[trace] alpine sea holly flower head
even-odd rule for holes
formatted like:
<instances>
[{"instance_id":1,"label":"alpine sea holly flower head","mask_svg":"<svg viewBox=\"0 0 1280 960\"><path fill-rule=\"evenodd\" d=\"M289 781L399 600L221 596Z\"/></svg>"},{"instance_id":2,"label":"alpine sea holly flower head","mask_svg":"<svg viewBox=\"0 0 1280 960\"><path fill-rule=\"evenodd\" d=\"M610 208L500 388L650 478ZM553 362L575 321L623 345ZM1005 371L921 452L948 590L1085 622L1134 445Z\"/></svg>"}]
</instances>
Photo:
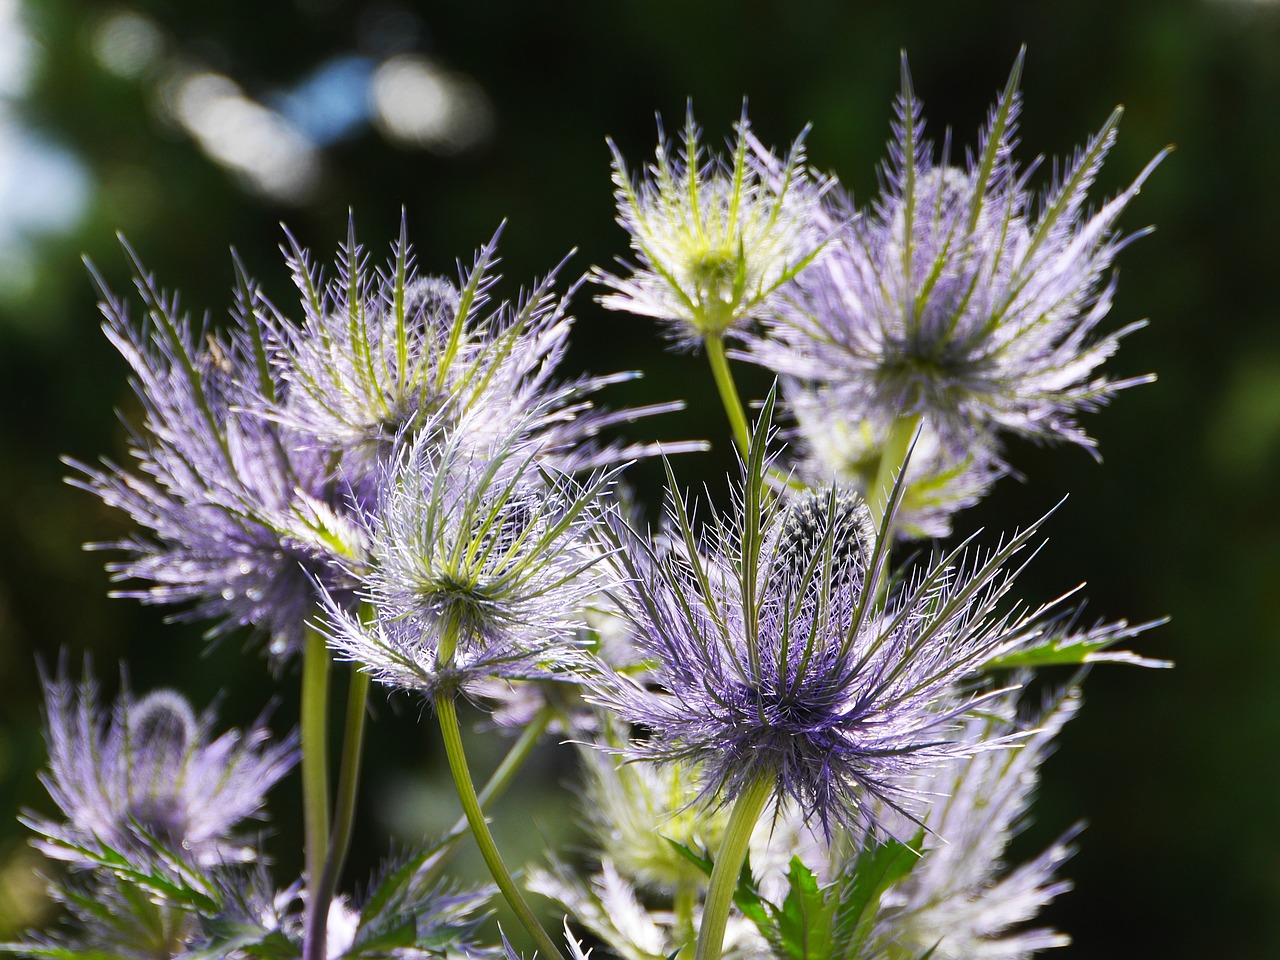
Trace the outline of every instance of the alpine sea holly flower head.
<instances>
[{"instance_id":1,"label":"alpine sea holly flower head","mask_svg":"<svg viewBox=\"0 0 1280 960\"><path fill-rule=\"evenodd\" d=\"M890 592L884 531L892 523L902 485L897 488L879 532L869 536L864 505L835 487L790 498L765 486L764 435L773 408L771 399L756 430L736 511L731 517L712 516L700 537L680 496L668 498L674 545L663 550L627 528L615 528L616 560L625 576L619 600L636 625L641 644L655 661L656 692L621 677L602 687L599 697L629 721L651 732L625 750L633 758L696 763L703 773L703 798L726 802L766 787L774 797L794 799L804 815L828 830L839 824L882 832L892 826L879 811L886 807L911 814L920 807L911 779L941 762L985 748L946 735L964 715L993 695L976 676L998 658L1019 650L1044 633L1034 614L996 613L1012 579L1007 563L1035 536L1036 523L983 558L960 547L916 572Z\"/></svg>"},{"instance_id":2,"label":"alpine sea holly flower head","mask_svg":"<svg viewBox=\"0 0 1280 960\"><path fill-rule=\"evenodd\" d=\"M243 734L233 729L214 738L212 713L197 716L184 698L170 690L158 690L140 699L125 689L110 708L100 704L98 686L89 674L74 685L61 669L56 679L44 678L50 769L41 779L67 820L59 823L32 817L29 824L44 838L39 846L50 856L92 866L92 853L103 849L144 851L157 843L203 867L253 858L256 853L235 834L242 821L260 814L267 791L291 769L298 757L294 737L273 744L268 729L259 725Z\"/></svg>"},{"instance_id":3,"label":"alpine sea holly flower head","mask_svg":"<svg viewBox=\"0 0 1280 960\"><path fill-rule=\"evenodd\" d=\"M516 420L505 437L488 450L477 450L467 441L465 425L441 447L427 431L411 437L385 470L380 500L369 520L369 559L361 590L372 616L354 616L337 603L326 604L330 645L386 685L417 690L430 697L484 677L526 678L551 676L575 660L586 606L603 587L600 552L592 537L601 498L617 471L604 471L581 483L538 463L537 450L524 445L528 425Z\"/></svg>"},{"instance_id":4,"label":"alpine sea holly flower head","mask_svg":"<svg viewBox=\"0 0 1280 960\"><path fill-rule=\"evenodd\" d=\"M190 604L177 618L212 620L211 637L245 625L271 637L270 653L281 659L300 648L305 620L316 607L316 581L338 595L348 584L333 560L350 559L362 549L341 520L349 494L333 481L326 451L290 427L266 420L254 410L259 398L275 396L284 386L265 359L259 322L267 307L256 287L240 270L231 330L219 336L181 312L177 297L163 293L126 244L146 318L139 324L131 319L127 301L112 295L97 275L106 335L133 370L132 386L144 410L143 421L132 433L131 449L136 465L132 471L105 460L98 468L70 462L82 475L73 481L129 515L147 533L92 547L124 550L133 556L107 566L117 580L141 580L150 585L119 590L116 594L163 605Z\"/></svg>"},{"instance_id":5,"label":"alpine sea holly flower head","mask_svg":"<svg viewBox=\"0 0 1280 960\"><path fill-rule=\"evenodd\" d=\"M720 338L767 314L783 287L817 257L825 239L814 218L829 182L806 168L802 134L784 160L777 157L753 137L745 112L737 124L731 162L706 157L690 107L679 152L663 137L659 120L659 145L648 176L635 183L617 147L610 141L620 223L628 233L640 264L624 277L597 270L594 279L615 291L600 298L604 307L662 319L676 342L690 347L707 338Z\"/></svg>"},{"instance_id":6,"label":"alpine sea holly flower head","mask_svg":"<svg viewBox=\"0 0 1280 960\"><path fill-rule=\"evenodd\" d=\"M1110 333L1098 331L1111 306L1116 279L1105 279L1116 255L1131 238L1116 233L1117 220L1165 153L1158 155L1121 194L1090 213L1087 194L1116 138L1119 107L1039 197L1030 186L1034 163L1024 169L1013 159L1023 57L1021 53L966 166L952 165L945 149L939 159L924 135L923 117L904 62L894 133L881 195L868 213L852 217L836 211L839 230L822 261L803 274L771 336L752 344L754 359L770 368L823 384L837 392L851 422L918 416L930 422L950 451L963 450L975 434L1010 432L1035 439L1093 444L1075 418L1106 403L1118 390L1150 380L1148 376L1113 380L1097 370L1139 322Z\"/></svg>"},{"instance_id":7,"label":"alpine sea holly flower head","mask_svg":"<svg viewBox=\"0 0 1280 960\"><path fill-rule=\"evenodd\" d=\"M1009 870L1003 860L1012 837L1022 828L1042 764L1050 752L1054 738L1080 707L1079 689L1068 686L1034 723L1017 720L1014 698L1009 695L991 705L985 716L971 719L963 736L977 738L999 737L1021 728L1024 738L1008 748L984 752L946 764L919 785L933 800L923 820L927 828L922 856L910 872L883 896L876 916L874 938L890 957L915 957L926 951L939 960L1021 960L1048 948L1066 945L1070 938L1049 928L1025 928L1050 901L1071 887L1056 874L1072 852L1073 829L1033 859Z\"/></svg>"},{"instance_id":8,"label":"alpine sea holly flower head","mask_svg":"<svg viewBox=\"0 0 1280 960\"><path fill-rule=\"evenodd\" d=\"M457 281L418 274L404 219L387 266L374 270L351 225L331 282L290 235L287 258L301 297L302 323L295 323L276 312L271 317L267 346L287 388L268 414L339 455L342 471L359 490L377 475L377 463L390 457L395 441L418 430L433 430L443 441L465 417L470 441L480 448L500 437L513 416L522 418L545 459L572 470L625 459L638 451L595 447L594 438L607 426L675 408L670 404L611 413L594 409L586 397L612 382L634 376L630 373L558 383L553 376L567 348L572 319L567 312L567 300L554 296L555 269L515 303L490 304L497 254L497 235L477 252L474 263Z\"/></svg>"}]
</instances>

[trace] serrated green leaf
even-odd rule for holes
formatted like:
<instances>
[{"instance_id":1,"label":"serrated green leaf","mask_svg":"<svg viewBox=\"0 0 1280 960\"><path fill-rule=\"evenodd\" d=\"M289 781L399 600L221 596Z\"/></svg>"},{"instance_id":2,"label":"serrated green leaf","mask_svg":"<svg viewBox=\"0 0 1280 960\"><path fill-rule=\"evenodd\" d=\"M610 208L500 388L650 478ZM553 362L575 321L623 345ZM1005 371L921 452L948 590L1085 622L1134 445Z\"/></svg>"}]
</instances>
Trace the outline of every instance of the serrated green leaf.
<instances>
[{"instance_id":1,"label":"serrated green leaf","mask_svg":"<svg viewBox=\"0 0 1280 960\"><path fill-rule=\"evenodd\" d=\"M1170 667L1172 662L1142 657L1129 651L1115 651L1106 649L1115 642L1115 638L1085 638L1072 642L1061 642L1055 638L1039 645L996 658L987 665L988 669L1033 668L1056 666L1076 666L1100 662L1116 662L1149 667Z\"/></svg>"},{"instance_id":2,"label":"serrated green leaf","mask_svg":"<svg viewBox=\"0 0 1280 960\"><path fill-rule=\"evenodd\" d=\"M833 918L837 905L834 888L820 889L816 876L797 856L792 858L788 874L789 890L781 908L773 910L777 942L786 956L794 960L824 960L831 955L833 928Z\"/></svg>"}]
</instances>

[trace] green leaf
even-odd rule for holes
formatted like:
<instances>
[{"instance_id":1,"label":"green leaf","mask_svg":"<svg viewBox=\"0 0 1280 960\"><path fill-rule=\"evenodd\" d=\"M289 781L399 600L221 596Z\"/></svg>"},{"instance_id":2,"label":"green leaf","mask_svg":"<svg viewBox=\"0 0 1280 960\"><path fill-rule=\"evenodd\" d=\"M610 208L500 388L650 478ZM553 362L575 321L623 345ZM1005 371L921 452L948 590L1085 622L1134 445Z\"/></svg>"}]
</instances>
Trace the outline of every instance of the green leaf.
<instances>
[{"instance_id":1,"label":"green leaf","mask_svg":"<svg viewBox=\"0 0 1280 960\"><path fill-rule=\"evenodd\" d=\"M839 890L839 905L833 920L832 941L840 945L839 958L860 957L862 948L869 941L880 900L884 892L907 875L919 859L923 838L921 833L909 844L893 841L875 844L859 853L851 871L837 883Z\"/></svg>"},{"instance_id":2,"label":"green leaf","mask_svg":"<svg viewBox=\"0 0 1280 960\"><path fill-rule=\"evenodd\" d=\"M985 666L989 669L1032 668L1055 666L1077 666L1100 662L1115 662L1148 667L1163 668L1172 666L1173 662L1143 657L1130 651L1108 649L1113 645L1163 621L1142 624L1131 627L1121 621L1114 624L1103 625L1092 630L1062 636L1059 632L1041 643L994 659Z\"/></svg>"},{"instance_id":3,"label":"green leaf","mask_svg":"<svg viewBox=\"0 0 1280 960\"><path fill-rule=\"evenodd\" d=\"M772 909L777 944L790 960L826 960L831 954L834 929L833 919L838 902L833 888L820 889L816 876L797 856L792 858L788 874L789 890L781 908Z\"/></svg>"}]
</instances>

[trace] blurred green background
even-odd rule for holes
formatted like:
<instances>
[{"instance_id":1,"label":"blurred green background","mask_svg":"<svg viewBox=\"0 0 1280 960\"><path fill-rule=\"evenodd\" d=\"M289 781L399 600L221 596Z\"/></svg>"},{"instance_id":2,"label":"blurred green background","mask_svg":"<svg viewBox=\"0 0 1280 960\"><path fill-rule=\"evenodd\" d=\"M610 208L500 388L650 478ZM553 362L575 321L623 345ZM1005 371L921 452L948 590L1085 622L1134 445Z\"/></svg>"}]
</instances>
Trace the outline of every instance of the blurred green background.
<instances>
[{"instance_id":1,"label":"blurred green background","mask_svg":"<svg viewBox=\"0 0 1280 960\"><path fill-rule=\"evenodd\" d=\"M1078 884L1048 915L1077 940L1061 957L1280 957L1280 448L1280 3L1263 0L1048 0L1031 4L740 0L421 4L384 0L0 0L0 591L0 940L40 917L38 862L13 814L45 807L36 659L91 651L98 674L114 686L118 659L127 659L133 686L175 685L203 705L223 690L222 717L244 725L273 697L278 730L296 717L295 676L277 677L236 638L206 652L198 628L163 624L163 612L108 598L103 554L85 554L80 544L125 535L124 521L65 483L59 457L124 459L132 401L123 364L102 337L82 254L121 292L130 282L116 231L192 310L224 317L232 281L231 246L283 308L291 295L279 251L281 220L323 259L331 257L352 210L359 237L381 258L405 209L421 267L450 274L506 219L502 293L511 296L574 249L565 282L627 251L613 214L606 135L637 165L653 152L656 110L675 128L689 99L713 144L722 142L746 97L763 140L783 147L810 121L809 156L865 200L874 192L898 80L899 50L906 50L933 135L969 147L1021 44L1028 44L1021 158L1065 156L1123 102L1127 115L1094 199L1118 191L1167 143L1177 146L1124 216L1124 229L1159 228L1123 252L1112 325L1151 317L1108 368L1113 375L1160 374L1086 422L1107 461L1101 467L1078 449L1015 447L1010 456L1027 481L1003 480L990 501L958 519L960 531L1012 529L1071 494L1048 528L1049 544L1023 578L1022 595L1040 601L1087 579L1090 617L1173 618L1138 643L1143 653L1177 660L1175 672L1099 669L1088 679L1084 714L1065 732L1019 851L1030 853L1081 817L1090 822L1067 872ZM701 358L667 354L651 323L602 311L583 288L569 372L644 368L646 381L612 391L612 405L682 395L690 410L638 429L667 438L707 436L716 450L679 461L682 478L720 493L730 456L719 406ZM456 816L445 785L417 760L435 749L417 703L383 705L373 727L364 824L348 887L385 851L385 836L438 828ZM554 795L531 808L524 788L512 834L559 836L565 807ZM292 779L272 802L280 820L268 842L283 870L297 867ZM527 781L553 787L572 781L569 751L550 749ZM632 477L648 504L659 499L659 471L643 465ZM743 392L759 398L766 378L742 369Z\"/></svg>"}]
</instances>

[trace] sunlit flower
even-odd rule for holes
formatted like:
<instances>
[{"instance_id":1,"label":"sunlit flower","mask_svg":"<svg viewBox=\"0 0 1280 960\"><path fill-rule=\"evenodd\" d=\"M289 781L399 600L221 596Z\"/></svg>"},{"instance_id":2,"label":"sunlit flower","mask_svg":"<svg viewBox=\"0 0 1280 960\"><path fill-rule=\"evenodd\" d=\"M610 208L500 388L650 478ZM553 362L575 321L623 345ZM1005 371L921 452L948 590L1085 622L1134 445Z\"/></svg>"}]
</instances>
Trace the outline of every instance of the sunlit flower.
<instances>
[{"instance_id":1,"label":"sunlit flower","mask_svg":"<svg viewBox=\"0 0 1280 960\"><path fill-rule=\"evenodd\" d=\"M490 303L497 259L497 236L477 252L473 266L455 282L418 273L402 220L400 236L385 267L375 270L352 232L338 254L335 277L330 281L291 237L288 262L301 297L302 323L296 323L277 313L271 316L267 346L287 388L268 414L337 453L344 474L355 488L376 478L378 465L390 456L394 443L423 430L435 434L442 443L466 420L465 440L479 450L501 439L513 419L520 419L543 459L564 469L577 470L634 456L641 448L599 448L594 440L604 427L676 408L678 403L613 412L595 409L587 398L607 384L632 377L632 373L559 382L554 376L565 353L572 321L565 300L554 295L554 271L514 303Z\"/></svg>"},{"instance_id":2,"label":"sunlit flower","mask_svg":"<svg viewBox=\"0 0 1280 960\"><path fill-rule=\"evenodd\" d=\"M412 440L389 466L380 501L371 519L369 561L363 588L372 616L365 620L330 603L328 631L331 645L387 685L415 689L430 695L484 677L528 678L552 675L552 661L563 667L574 659L587 605L604 583L598 570L602 554L591 539L599 499L613 474L601 473L583 485L539 466L533 453L518 444L524 428L516 422L506 442L482 454L457 439L440 448L425 433Z\"/></svg>"},{"instance_id":3,"label":"sunlit flower","mask_svg":"<svg viewBox=\"0 0 1280 960\"><path fill-rule=\"evenodd\" d=\"M32 826L46 838L40 845L52 857L92 864L77 847L99 852L103 844L114 850L145 850L156 842L202 866L252 858L255 851L239 839L234 831L245 820L260 813L268 790L292 768L297 756L294 739L271 744L269 730L257 726L245 734L232 730L212 738L213 714L195 715L187 701L171 690L158 690L140 699L125 690L111 709L99 704L98 686L90 676L75 685L62 673L56 680L45 679L49 771L41 778L67 820L60 823L33 819Z\"/></svg>"},{"instance_id":4,"label":"sunlit flower","mask_svg":"<svg viewBox=\"0 0 1280 960\"><path fill-rule=\"evenodd\" d=\"M282 385L260 359L257 317L264 308L256 289L245 283L239 291L232 332L219 338L180 312L176 298L164 295L135 260L137 283L148 316L144 324L131 322L127 304L102 288L105 333L130 365L145 419L132 438L133 472L106 461L98 468L72 462L83 477L74 481L128 514L147 534L94 547L126 550L132 558L107 565L117 579L144 581L149 586L121 588L116 594L164 605L191 604L176 615L181 619L212 619L211 636L245 625L270 636L272 654L283 657L299 648L305 622L317 603L316 582L337 594L348 584L333 560L350 559L362 546L334 533L351 530L340 522L349 493L333 482L325 451L290 428L266 421L250 409L256 397L273 394ZM329 536L316 535L328 526Z\"/></svg>"},{"instance_id":5,"label":"sunlit flower","mask_svg":"<svg viewBox=\"0 0 1280 960\"><path fill-rule=\"evenodd\" d=\"M805 168L802 139L796 141L787 157L780 160L755 140L745 116L737 123L732 162L707 158L700 142L700 132L689 112L679 154L661 135L649 178L634 182L618 149L612 145L619 222L628 233L640 264L627 277L597 271L594 279L615 291L600 298L605 307L657 318L669 324L669 332L676 341L690 346L709 336L720 336L764 315L776 301L778 292L816 257L825 239L814 218L827 182Z\"/></svg>"},{"instance_id":6,"label":"sunlit flower","mask_svg":"<svg viewBox=\"0 0 1280 960\"><path fill-rule=\"evenodd\" d=\"M1042 198L1030 190L1030 172L1013 160L1021 57L966 167L955 166L923 139L922 113L905 69L883 192L866 214L853 214L848 200L826 211L836 233L822 259L800 277L771 334L752 345L753 357L770 368L821 384L835 392L850 424L882 423L897 417L923 416L950 451L963 450L975 436L1006 431L1038 439L1091 444L1076 415L1106 403L1117 391L1150 378L1114 379L1097 371L1136 323L1112 332L1098 331L1111 306L1115 279L1107 279L1114 257L1130 238L1116 233L1116 222L1160 158L1149 164L1129 187L1091 214L1087 194L1115 140L1119 109L1060 172Z\"/></svg>"},{"instance_id":7,"label":"sunlit flower","mask_svg":"<svg viewBox=\"0 0 1280 960\"><path fill-rule=\"evenodd\" d=\"M983 748L946 735L985 696L980 685L962 683L997 657L1018 649L1041 631L1031 616L994 613L1011 580L1004 565L1033 536L1034 526L984 558L958 550L915 573L895 591L886 590L885 549L869 532L865 505L834 488L786 500L770 493L749 467L737 519L711 518L709 537L696 537L683 502L673 497L669 506L677 545L663 551L624 529L616 556L626 575L622 606L636 622L639 642L656 661L656 691L620 679L600 695L628 721L645 726L651 734L626 748L633 757L697 764L703 772L703 797L727 801L762 778L827 829L834 823L885 829L879 805L910 812L919 805L910 780L924 769Z\"/></svg>"}]
</instances>

